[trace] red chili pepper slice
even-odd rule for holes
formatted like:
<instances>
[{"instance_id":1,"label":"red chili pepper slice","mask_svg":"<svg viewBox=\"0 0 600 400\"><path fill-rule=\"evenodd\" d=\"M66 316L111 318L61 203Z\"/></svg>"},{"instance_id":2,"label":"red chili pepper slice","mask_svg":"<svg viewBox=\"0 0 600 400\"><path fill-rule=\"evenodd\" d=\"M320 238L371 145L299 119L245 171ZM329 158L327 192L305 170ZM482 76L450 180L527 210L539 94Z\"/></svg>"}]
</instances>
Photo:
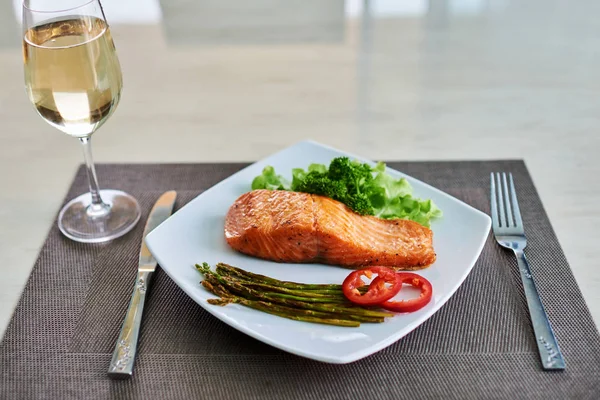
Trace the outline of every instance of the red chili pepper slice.
<instances>
[{"instance_id":1,"label":"red chili pepper slice","mask_svg":"<svg viewBox=\"0 0 600 400\"><path fill-rule=\"evenodd\" d=\"M409 284L421 290L420 296L417 298L407 300L395 301L385 301L379 305L390 311L406 313L416 311L422 308L427 304L428 304L432 297L432 285L428 280L421 276L413 273L400 272L395 275L402 286L403 283Z\"/></svg>"},{"instance_id":2,"label":"red chili pepper slice","mask_svg":"<svg viewBox=\"0 0 600 400\"><path fill-rule=\"evenodd\" d=\"M397 279L395 271L389 268L385 267L374 266L352 272L344 281L342 285L342 290L344 294L351 302L362 305L368 306L373 305L377 305L388 300L397 294L402 286L402 282ZM375 274L379 275L369 284L368 290L363 296L357 288L366 285L361 276L365 276L370 279Z\"/></svg>"}]
</instances>

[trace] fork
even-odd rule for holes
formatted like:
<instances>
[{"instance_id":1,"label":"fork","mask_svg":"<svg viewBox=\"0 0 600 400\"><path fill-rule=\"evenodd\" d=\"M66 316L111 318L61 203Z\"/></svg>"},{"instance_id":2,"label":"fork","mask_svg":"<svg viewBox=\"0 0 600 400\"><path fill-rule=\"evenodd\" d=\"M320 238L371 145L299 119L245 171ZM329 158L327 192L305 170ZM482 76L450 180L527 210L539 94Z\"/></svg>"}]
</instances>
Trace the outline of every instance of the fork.
<instances>
[{"instance_id":1,"label":"fork","mask_svg":"<svg viewBox=\"0 0 600 400\"><path fill-rule=\"evenodd\" d=\"M501 246L513 251L516 257L523 285L535 337L543 368L547 370L563 370L566 365L544 308L540 298L524 252L527 243L513 180L512 174L508 174L510 187L507 183L507 173L502 173L491 173L491 207L493 232L496 240Z\"/></svg>"}]
</instances>

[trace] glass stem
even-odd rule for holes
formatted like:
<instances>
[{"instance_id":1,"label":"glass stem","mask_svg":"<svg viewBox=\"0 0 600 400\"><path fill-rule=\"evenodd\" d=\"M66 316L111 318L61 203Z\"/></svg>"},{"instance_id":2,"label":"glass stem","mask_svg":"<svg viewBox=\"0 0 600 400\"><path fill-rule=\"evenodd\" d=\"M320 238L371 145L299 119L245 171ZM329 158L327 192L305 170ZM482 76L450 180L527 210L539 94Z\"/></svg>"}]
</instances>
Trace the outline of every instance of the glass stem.
<instances>
[{"instance_id":1,"label":"glass stem","mask_svg":"<svg viewBox=\"0 0 600 400\"><path fill-rule=\"evenodd\" d=\"M88 178L89 188L91 199L92 200L86 211L87 215L92 218L103 217L110 213L110 207L102 201L96 173L91 150L91 139L89 136L80 138L80 140L83 146L84 157L86 165L86 170Z\"/></svg>"}]
</instances>

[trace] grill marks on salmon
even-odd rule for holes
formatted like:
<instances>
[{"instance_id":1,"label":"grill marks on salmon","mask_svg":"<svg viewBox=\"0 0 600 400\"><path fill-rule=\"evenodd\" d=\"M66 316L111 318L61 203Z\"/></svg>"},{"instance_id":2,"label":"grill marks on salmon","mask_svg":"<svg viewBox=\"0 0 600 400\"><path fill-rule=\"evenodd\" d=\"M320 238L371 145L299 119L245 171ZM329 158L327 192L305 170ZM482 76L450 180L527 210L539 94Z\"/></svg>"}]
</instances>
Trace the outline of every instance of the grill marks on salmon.
<instances>
[{"instance_id":1,"label":"grill marks on salmon","mask_svg":"<svg viewBox=\"0 0 600 400\"><path fill-rule=\"evenodd\" d=\"M314 213L314 201L310 195L284 191L278 191L256 190L240 196L230 208L226 217L225 228L225 237L230 246L243 253L257 257L282 262L304 262L316 259L318 255L318 249L316 231L316 219Z\"/></svg>"},{"instance_id":2,"label":"grill marks on salmon","mask_svg":"<svg viewBox=\"0 0 600 400\"><path fill-rule=\"evenodd\" d=\"M436 256L432 245L433 231L413 221L397 219L393 220L385 220L371 216L362 216L355 213L342 203L331 199L319 196L313 197L316 206L317 226L316 232L319 244L319 249L317 259L325 263L356 268L361 266L380 265L392 267L399 269L420 269L433 263Z\"/></svg>"},{"instance_id":3,"label":"grill marks on salmon","mask_svg":"<svg viewBox=\"0 0 600 400\"><path fill-rule=\"evenodd\" d=\"M279 262L302 263L318 262L352 268L375 265L381 265L403 270L423 268L433 263L436 257L433 247L433 231L413 221L397 219L385 220L370 216L362 216L355 213L342 203L325 197L303 193L282 191L256 190L241 195L230 208L225 220L225 238L232 248L244 254Z\"/></svg>"}]
</instances>

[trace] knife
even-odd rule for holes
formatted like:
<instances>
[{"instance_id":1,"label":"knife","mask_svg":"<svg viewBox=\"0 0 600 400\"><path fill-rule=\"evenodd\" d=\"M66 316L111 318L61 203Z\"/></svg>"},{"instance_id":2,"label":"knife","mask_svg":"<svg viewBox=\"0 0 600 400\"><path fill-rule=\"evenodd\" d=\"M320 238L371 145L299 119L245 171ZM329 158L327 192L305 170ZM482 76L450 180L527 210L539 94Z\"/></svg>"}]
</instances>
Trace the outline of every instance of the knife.
<instances>
[{"instance_id":1,"label":"knife","mask_svg":"<svg viewBox=\"0 0 600 400\"><path fill-rule=\"evenodd\" d=\"M142 316L146 294L149 288L152 276L157 266L157 262L148 249L145 242L146 235L168 218L172 212L177 193L173 191L168 191L161 195L153 207L148 218L144 231L139 258L138 271L134 288L127 313L122 326L108 371L109 378L124 379L132 376Z\"/></svg>"}]
</instances>

